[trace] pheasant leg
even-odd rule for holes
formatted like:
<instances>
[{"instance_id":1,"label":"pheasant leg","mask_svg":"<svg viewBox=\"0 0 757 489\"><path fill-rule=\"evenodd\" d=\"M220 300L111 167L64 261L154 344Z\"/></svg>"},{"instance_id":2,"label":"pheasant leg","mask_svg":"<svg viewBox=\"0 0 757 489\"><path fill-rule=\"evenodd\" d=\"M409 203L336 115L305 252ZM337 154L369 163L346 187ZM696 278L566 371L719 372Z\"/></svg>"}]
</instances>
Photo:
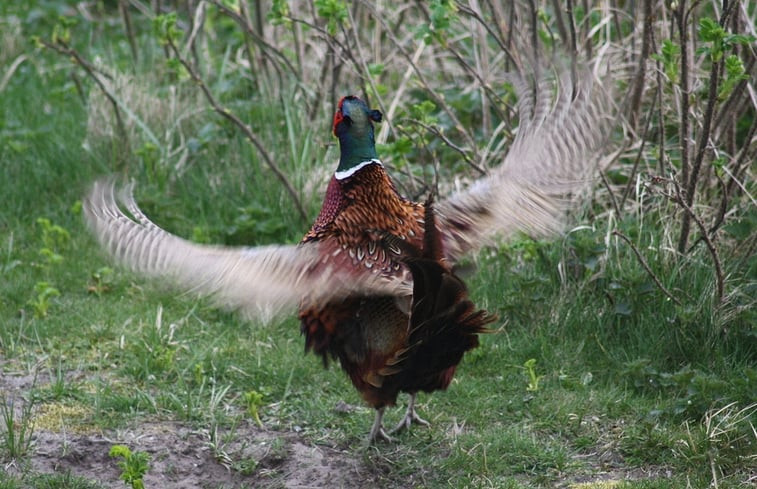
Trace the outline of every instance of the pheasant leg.
<instances>
[{"instance_id":1,"label":"pheasant leg","mask_svg":"<svg viewBox=\"0 0 757 489\"><path fill-rule=\"evenodd\" d=\"M383 440L387 442L392 442L394 441L386 432L383 428L382 424L382 420L384 412L384 407L376 409L376 414L373 425L370 432L369 436L367 440L367 444L370 445L379 440Z\"/></svg>"},{"instance_id":2,"label":"pheasant leg","mask_svg":"<svg viewBox=\"0 0 757 489\"><path fill-rule=\"evenodd\" d=\"M429 422L421 418L416 412L415 407L416 393L412 393L410 396L408 405L405 416L400 422L390 433L393 434L403 430L404 429L409 429L412 423L419 424L425 426L430 426Z\"/></svg>"}]
</instances>

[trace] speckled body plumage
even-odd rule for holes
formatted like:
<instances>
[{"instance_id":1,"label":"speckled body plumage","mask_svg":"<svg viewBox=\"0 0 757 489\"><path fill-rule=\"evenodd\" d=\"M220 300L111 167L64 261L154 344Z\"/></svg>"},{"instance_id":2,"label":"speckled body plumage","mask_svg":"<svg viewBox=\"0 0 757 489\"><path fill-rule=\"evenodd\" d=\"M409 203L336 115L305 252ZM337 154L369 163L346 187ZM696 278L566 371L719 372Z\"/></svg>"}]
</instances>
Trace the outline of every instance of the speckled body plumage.
<instances>
[{"instance_id":1,"label":"speckled body plumage","mask_svg":"<svg viewBox=\"0 0 757 489\"><path fill-rule=\"evenodd\" d=\"M431 335L433 348L441 356L446 349L445 341L466 346L461 352L442 362L433 362L430 348L418 346L418 330L413 328L410 321L411 300L389 296L364 296L347 298L300 311L302 330L306 337L306 348L323 357L325 363L330 358L337 359L365 400L375 408L393 405L400 391L413 392L447 388L463 351L477 346L476 328L461 334L446 330L445 335ZM408 253L381 237L387 235L403 241L409 249L424 249L424 205L407 200L398 193L382 165L378 161L362 168L351 176L342 180L332 177L327 190L321 212L302 242L321 241L331 253L324 265L359 269L366 268L384 275L411 275L412 268L407 266ZM453 319L448 319L447 327L454 330ZM445 268L441 267L436 273L451 273ZM460 287L459 296L464 299L464 287ZM422 365L428 371L418 375ZM460 298L456 296L449 299L450 304Z\"/></svg>"}]
</instances>

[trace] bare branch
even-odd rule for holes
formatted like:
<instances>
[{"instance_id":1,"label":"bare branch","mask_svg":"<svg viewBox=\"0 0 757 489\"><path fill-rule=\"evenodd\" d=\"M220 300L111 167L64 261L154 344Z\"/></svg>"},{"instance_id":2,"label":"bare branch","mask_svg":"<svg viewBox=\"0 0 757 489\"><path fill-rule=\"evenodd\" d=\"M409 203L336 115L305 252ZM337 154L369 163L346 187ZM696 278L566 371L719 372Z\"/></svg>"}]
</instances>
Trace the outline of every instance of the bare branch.
<instances>
[{"instance_id":1,"label":"bare branch","mask_svg":"<svg viewBox=\"0 0 757 489\"><path fill-rule=\"evenodd\" d=\"M642 135L640 147L634 162L628 182L624 190L619 207L622 209L633 185L633 181L638 169L641 157L645 148L646 143L649 136L649 129L651 124L652 116L656 106L657 99L653 97L652 104L647 115L646 124Z\"/></svg>"},{"instance_id":2,"label":"bare branch","mask_svg":"<svg viewBox=\"0 0 757 489\"><path fill-rule=\"evenodd\" d=\"M461 155L468 165L469 165L481 175L486 175L487 172L479 166L469 157L464 149L456 145L437 128L416 119L409 119L409 122L411 122L422 127L441 139L446 145Z\"/></svg>"},{"instance_id":3,"label":"bare branch","mask_svg":"<svg viewBox=\"0 0 757 489\"><path fill-rule=\"evenodd\" d=\"M681 301L672 294L661 282L651 269L646 261L632 241L623 233L617 230L613 230L612 234L619 237L628 244L639 262L661 291L670 299L678 305L681 305Z\"/></svg>"},{"instance_id":4,"label":"bare branch","mask_svg":"<svg viewBox=\"0 0 757 489\"><path fill-rule=\"evenodd\" d=\"M286 176L278 167L271 158L263 144L252 131L250 127L229 110L220 106L202 78L191 64L182 56L173 40L168 35L167 40L167 45L173 53L176 58L184 67L192 79L198 85L215 112L228 120L238 127L258 151L267 165L273 172L286 189L293 201L303 221L306 222L308 218L306 212L298 195Z\"/></svg>"},{"instance_id":5,"label":"bare branch","mask_svg":"<svg viewBox=\"0 0 757 489\"><path fill-rule=\"evenodd\" d=\"M686 0L681 0L674 14L678 29L681 54L681 66L680 81L681 99L679 141L681 156L681 178L685 185L688 186L690 169L689 154L689 60L688 15L686 9ZM690 230L690 218L685 213L682 220L678 246L678 250L681 254L685 252Z\"/></svg>"},{"instance_id":6,"label":"bare branch","mask_svg":"<svg viewBox=\"0 0 757 489\"><path fill-rule=\"evenodd\" d=\"M700 229L701 237L705 242L712 257L715 269L715 273L717 286L717 304L722 305L724 294L724 276L721 263L718 252L704 224L689 205L685 201L685 199L681 192L680 186L676 180L671 180L676 192L673 198L675 202L683 208Z\"/></svg>"},{"instance_id":7,"label":"bare branch","mask_svg":"<svg viewBox=\"0 0 757 489\"><path fill-rule=\"evenodd\" d=\"M77 65L83 68L89 77L94 81L111 104L113 108L119 135L124 142L128 142L128 135L120 111L118 102L111 92L105 85L98 74L99 70L81 56L75 49L70 47L66 42L61 39L57 39L54 43L41 39L40 42L46 47L73 59Z\"/></svg>"}]
</instances>

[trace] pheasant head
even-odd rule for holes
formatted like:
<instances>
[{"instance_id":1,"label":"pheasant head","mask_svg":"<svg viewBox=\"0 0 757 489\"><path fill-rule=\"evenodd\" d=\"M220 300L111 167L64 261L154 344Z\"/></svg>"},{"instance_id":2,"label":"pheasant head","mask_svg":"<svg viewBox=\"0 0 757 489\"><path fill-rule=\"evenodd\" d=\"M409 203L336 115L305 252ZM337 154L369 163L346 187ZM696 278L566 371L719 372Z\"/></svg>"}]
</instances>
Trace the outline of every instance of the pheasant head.
<instances>
[{"instance_id":1,"label":"pheasant head","mask_svg":"<svg viewBox=\"0 0 757 489\"><path fill-rule=\"evenodd\" d=\"M340 151L340 159L336 174L336 179L342 179L352 175L356 171L369 162L378 161L375 145L373 122L381 122L382 114L377 110L371 110L363 100L354 96L346 96L339 101L333 122L333 133L339 139Z\"/></svg>"}]
</instances>

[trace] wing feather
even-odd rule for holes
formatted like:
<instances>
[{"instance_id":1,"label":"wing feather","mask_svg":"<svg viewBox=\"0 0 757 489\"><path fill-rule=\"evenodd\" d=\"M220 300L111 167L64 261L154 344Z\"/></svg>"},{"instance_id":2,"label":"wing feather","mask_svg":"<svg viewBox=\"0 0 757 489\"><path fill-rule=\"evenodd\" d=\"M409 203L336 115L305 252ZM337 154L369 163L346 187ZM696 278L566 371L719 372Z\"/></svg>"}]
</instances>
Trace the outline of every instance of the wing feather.
<instances>
[{"instance_id":1,"label":"wing feather","mask_svg":"<svg viewBox=\"0 0 757 489\"><path fill-rule=\"evenodd\" d=\"M140 210L132 195L132 186L127 186L117 195L112 181L96 182L83 206L86 218L95 235L107 252L119 263L146 277L166 279L182 290L204 296L210 296L220 305L241 310L245 315L265 320L288 309L319 303L353 294L385 294L401 296L412 294L412 285L399 277L389 277L367 268L350 268L336 266L319 242L297 245L278 245L254 247L228 247L196 244L169 233L156 225ZM121 205L129 212L131 218L123 211Z\"/></svg>"},{"instance_id":2,"label":"wing feather","mask_svg":"<svg viewBox=\"0 0 757 489\"><path fill-rule=\"evenodd\" d=\"M610 93L596 82L588 70L578 74L574 83L569 72L565 71L557 75L554 80L544 77L531 83L523 77L514 78L513 83L519 97L518 106L520 121L517 134L503 162L486 177L475 182L466 190L455 194L437 206L440 227L444 235L445 253L449 259L457 259L463 254L489 243L494 236L505 236L518 232L539 236L546 236L560 231L564 221L563 215L570 196L580 193L590 183L604 149L607 135L616 118Z\"/></svg>"}]
</instances>

